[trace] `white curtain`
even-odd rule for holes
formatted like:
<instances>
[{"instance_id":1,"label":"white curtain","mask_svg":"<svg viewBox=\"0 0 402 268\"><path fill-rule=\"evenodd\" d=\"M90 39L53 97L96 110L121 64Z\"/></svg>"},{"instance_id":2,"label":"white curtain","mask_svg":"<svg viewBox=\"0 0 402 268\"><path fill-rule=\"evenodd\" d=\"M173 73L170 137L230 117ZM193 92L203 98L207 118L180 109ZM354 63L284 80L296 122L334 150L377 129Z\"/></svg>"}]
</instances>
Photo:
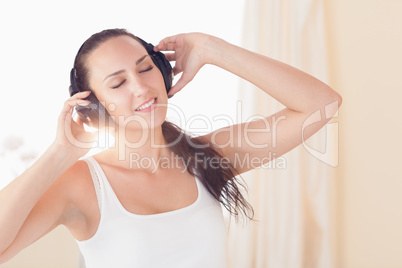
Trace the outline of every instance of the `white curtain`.
<instances>
[{"instance_id":1,"label":"white curtain","mask_svg":"<svg viewBox=\"0 0 402 268\"><path fill-rule=\"evenodd\" d=\"M266 167L248 172L242 175L249 187L249 198L255 210L256 221L250 222L245 226L231 222L228 234L228 263L230 268L264 267L268 268L328 268L332 267L333 253L331 234L334 220L330 212L331 186L335 176L334 169L337 164L337 124L332 124L333 120L308 140L290 152L274 160ZM322 0L246 0L243 34L243 47L284 62L302 70L327 83L326 45L324 31L324 18ZM254 114L267 116L283 109L283 105L250 84L242 81L239 90L239 100L241 108L242 120L246 121ZM311 121L317 120L312 116Z\"/></svg>"}]
</instances>

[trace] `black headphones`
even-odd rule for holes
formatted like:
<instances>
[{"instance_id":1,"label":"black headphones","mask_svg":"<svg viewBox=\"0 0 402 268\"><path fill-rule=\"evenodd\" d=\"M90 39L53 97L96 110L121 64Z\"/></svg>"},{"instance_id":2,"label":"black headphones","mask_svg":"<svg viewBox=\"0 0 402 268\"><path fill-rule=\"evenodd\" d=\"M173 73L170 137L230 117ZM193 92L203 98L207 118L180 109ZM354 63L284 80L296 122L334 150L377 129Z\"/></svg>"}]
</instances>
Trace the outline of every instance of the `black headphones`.
<instances>
[{"instance_id":1,"label":"black headphones","mask_svg":"<svg viewBox=\"0 0 402 268\"><path fill-rule=\"evenodd\" d=\"M99 101L93 93L84 100L89 100L90 104L86 106L76 106L76 111L81 120L88 125L99 126L99 124L107 124L107 122L109 115L107 111L103 105ZM167 93L169 92L172 86L173 78L174 77L171 64L170 63L162 52L156 52L153 50L154 46L150 43L145 42L145 41L138 37L136 37L138 40L144 47L151 58L155 65L160 71L163 77ZM77 84L76 78L76 70L74 65L70 73L70 83L69 92L70 96L72 96L79 92L84 91L79 88ZM76 56L77 57L81 50L82 45Z\"/></svg>"}]
</instances>

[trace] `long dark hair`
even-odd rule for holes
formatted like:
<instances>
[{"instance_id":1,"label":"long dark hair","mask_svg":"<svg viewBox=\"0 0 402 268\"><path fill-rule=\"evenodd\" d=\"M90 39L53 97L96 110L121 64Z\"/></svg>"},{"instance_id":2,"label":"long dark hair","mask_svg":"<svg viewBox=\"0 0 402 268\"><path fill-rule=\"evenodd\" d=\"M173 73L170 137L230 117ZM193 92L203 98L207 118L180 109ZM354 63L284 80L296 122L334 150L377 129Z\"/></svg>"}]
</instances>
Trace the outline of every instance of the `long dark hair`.
<instances>
[{"instance_id":1,"label":"long dark hair","mask_svg":"<svg viewBox=\"0 0 402 268\"><path fill-rule=\"evenodd\" d=\"M162 130L165 140L169 144L169 149L186 163L187 170L192 176L196 175L214 198L220 202L230 213L238 221L240 214L251 220L254 215L254 210L244 197L239 187L246 189L244 182L235 176L240 176L234 167L227 161L219 161L225 159L219 149L200 136L196 137L191 135L173 123L165 120L162 125ZM129 36L138 41L136 36L124 29L108 29L95 34L85 41L81 47L75 59L74 66L76 73L77 86L81 89L92 90L89 85L89 69L86 63L87 59L91 52L104 42L114 37L125 36ZM199 158L203 160L201 165Z\"/></svg>"}]
</instances>

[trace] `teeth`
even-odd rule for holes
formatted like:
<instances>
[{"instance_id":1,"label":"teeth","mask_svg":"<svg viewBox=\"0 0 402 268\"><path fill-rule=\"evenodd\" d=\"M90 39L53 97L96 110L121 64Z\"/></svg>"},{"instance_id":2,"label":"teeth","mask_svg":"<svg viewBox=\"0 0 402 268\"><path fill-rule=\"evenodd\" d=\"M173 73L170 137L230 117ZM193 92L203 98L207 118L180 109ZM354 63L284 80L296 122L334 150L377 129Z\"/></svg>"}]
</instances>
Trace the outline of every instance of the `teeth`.
<instances>
[{"instance_id":1,"label":"teeth","mask_svg":"<svg viewBox=\"0 0 402 268\"><path fill-rule=\"evenodd\" d=\"M155 102L155 98L153 99L149 102L146 104L145 104L135 110L138 111L144 109L150 106Z\"/></svg>"}]
</instances>

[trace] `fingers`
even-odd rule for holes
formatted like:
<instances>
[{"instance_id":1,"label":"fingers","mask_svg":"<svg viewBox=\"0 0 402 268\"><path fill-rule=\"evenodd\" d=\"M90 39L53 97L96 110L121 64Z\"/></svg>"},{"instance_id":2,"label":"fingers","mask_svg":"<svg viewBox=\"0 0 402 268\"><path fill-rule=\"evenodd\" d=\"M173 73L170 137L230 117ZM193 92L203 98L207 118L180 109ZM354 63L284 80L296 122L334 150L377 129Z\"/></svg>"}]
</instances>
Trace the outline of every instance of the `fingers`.
<instances>
[{"instance_id":1,"label":"fingers","mask_svg":"<svg viewBox=\"0 0 402 268\"><path fill-rule=\"evenodd\" d=\"M175 65L172 69L172 70L174 74L174 76L175 76L182 72L181 68L179 68L176 66Z\"/></svg>"},{"instance_id":2,"label":"fingers","mask_svg":"<svg viewBox=\"0 0 402 268\"><path fill-rule=\"evenodd\" d=\"M79 126L84 127L84 123L82 119L78 116L77 117L76 122Z\"/></svg>"},{"instance_id":3,"label":"fingers","mask_svg":"<svg viewBox=\"0 0 402 268\"><path fill-rule=\"evenodd\" d=\"M64 121L64 117L66 120L70 120L72 113L74 107L78 105L82 106L86 106L90 104L90 101L82 99L86 97L92 92L88 91L84 91L86 92L80 92L74 95L65 101L64 104L62 111L60 115L60 120Z\"/></svg>"},{"instance_id":4,"label":"fingers","mask_svg":"<svg viewBox=\"0 0 402 268\"><path fill-rule=\"evenodd\" d=\"M190 82L191 82L194 77L195 76L190 76L183 73L183 75L181 77L174 86L170 89L169 94L169 95L173 95L180 91L183 88Z\"/></svg>"},{"instance_id":5,"label":"fingers","mask_svg":"<svg viewBox=\"0 0 402 268\"><path fill-rule=\"evenodd\" d=\"M168 61L176 61L176 54L174 53L166 53L164 54Z\"/></svg>"},{"instance_id":6,"label":"fingers","mask_svg":"<svg viewBox=\"0 0 402 268\"><path fill-rule=\"evenodd\" d=\"M159 51L174 51L175 49L175 45L177 38L178 35L173 36L167 37L163 39L159 42L159 44L154 47L154 51L158 52Z\"/></svg>"},{"instance_id":7,"label":"fingers","mask_svg":"<svg viewBox=\"0 0 402 268\"><path fill-rule=\"evenodd\" d=\"M90 104L90 101L81 99L72 99L74 100L68 99L69 100L65 101L63 109L63 112L69 112L74 107L78 105L82 106L86 106Z\"/></svg>"},{"instance_id":8,"label":"fingers","mask_svg":"<svg viewBox=\"0 0 402 268\"><path fill-rule=\"evenodd\" d=\"M89 104L90 102L86 100L83 99L87 97L88 97L91 92L92 91L83 91L85 92L81 92L77 93L65 101L65 104L68 104L73 107L77 105L81 105L83 106Z\"/></svg>"},{"instance_id":9,"label":"fingers","mask_svg":"<svg viewBox=\"0 0 402 268\"><path fill-rule=\"evenodd\" d=\"M92 92L90 91L82 91L84 92L79 92L75 94L71 97L69 98L72 99L79 99L87 97Z\"/></svg>"}]
</instances>

